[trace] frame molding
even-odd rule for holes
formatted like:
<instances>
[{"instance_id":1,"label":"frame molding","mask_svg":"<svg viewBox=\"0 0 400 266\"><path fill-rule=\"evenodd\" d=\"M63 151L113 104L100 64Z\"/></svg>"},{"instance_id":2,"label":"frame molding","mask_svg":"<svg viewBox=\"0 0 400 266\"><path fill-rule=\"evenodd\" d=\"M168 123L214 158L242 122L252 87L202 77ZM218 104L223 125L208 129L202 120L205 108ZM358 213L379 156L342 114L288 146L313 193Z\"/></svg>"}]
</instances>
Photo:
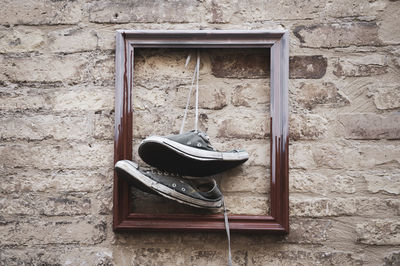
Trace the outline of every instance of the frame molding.
<instances>
[{"instance_id":1,"label":"frame molding","mask_svg":"<svg viewBox=\"0 0 400 266\"><path fill-rule=\"evenodd\" d=\"M132 160L132 124L133 110L132 106L133 62L133 52L135 48L271 48L271 97L271 131L270 136L271 164L270 193L271 215L260 216L244 215L229 215L230 228L233 231L268 231L278 233L289 233L289 193L288 189L289 179L288 171L289 167L288 134L288 89L289 67L289 36L287 31L265 31L261 30L241 31L233 31L217 30L205 31L201 30L189 31L119 30L116 35L115 123L114 136L114 162L125 159ZM142 230L177 230L218 231L225 230L223 214L199 215L175 214L156 215L150 214L130 213L129 206L129 186L114 173L113 202L113 231Z\"/></svg>"}]
</instances>

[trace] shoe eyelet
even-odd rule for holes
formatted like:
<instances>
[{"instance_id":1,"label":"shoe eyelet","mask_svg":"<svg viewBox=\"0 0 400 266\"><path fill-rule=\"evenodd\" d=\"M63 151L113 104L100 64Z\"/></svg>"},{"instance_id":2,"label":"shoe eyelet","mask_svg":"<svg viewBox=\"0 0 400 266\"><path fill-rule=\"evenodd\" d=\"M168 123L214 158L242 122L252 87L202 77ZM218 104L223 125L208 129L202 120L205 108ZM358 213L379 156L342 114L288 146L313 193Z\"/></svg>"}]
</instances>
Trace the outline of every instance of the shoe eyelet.
<instances>
[{"instance_id":1,"label":"shoe eyelet","mask_svg":"<svg viewBox=\"0 0 400 266\"><path fill-rule=\"evenodd\" d=\"M172 187L176 188L174 187L178 186L174 183L172 183Z\"/></svg>"},{"instance_id":2,"label":"shoe eyelet","mask_svg":"<svg viewBox=\"0 0 400 266\"><path fill-rule=\"evenodd\" d=\"M181 191L182 190L184 193L186 190L186 189L182 187Z\"/></svg>"},{"instance_id":3,"label":"shoe eyelet","mask_svg":"<svg viewBox=\"0 0 400 266\"><path fill-rule=\"evenodd\" d=\"M197 147L201 147L203 145L201 143L197 143Z\"/></svg>"}]
</instances>

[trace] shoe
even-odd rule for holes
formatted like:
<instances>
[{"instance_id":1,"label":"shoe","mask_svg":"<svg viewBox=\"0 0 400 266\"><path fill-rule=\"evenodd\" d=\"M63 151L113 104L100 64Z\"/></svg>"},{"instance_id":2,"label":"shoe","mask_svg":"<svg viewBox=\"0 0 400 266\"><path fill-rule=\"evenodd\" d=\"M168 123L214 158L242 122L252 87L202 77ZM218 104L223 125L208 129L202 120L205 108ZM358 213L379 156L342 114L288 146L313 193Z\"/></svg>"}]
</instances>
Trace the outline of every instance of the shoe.
<instances>
[{"instance_id":1,"label":"shoe","mask_svg":"<svg viewBox=\"0 0 400 266\"><path fill-rule=\"evenodd\" d=\"M199 208L215 209L221 207L223 203L223 196L214 179L204 180L186 180L181 177L152 171L142 171L135 162L127 160L121 160L116 163L115 168L119 177L123 178L129 182L139 185L138 188L142 189L144 187L147 191L151 191L162 196L184 204Z\"/></svg>"},{"instance_id":2,"label":"shoe","mask_svg":"<svg viewBox=\"0 0 400 266\"><path fill-rule=\"evenodd\" d=\"M124 170L128 167L123 165L127 164L125 163L132 164L132 167L137 167L137 164L134 163L128 160L121 160L123 161L118 161L115 165L115 169L118 177L121 178L127 182L131 185L143 191L151 194L158 195L155 191L151 189L138 180L139 179L132 178L131 174L126 170Z\"/></svg>"},{"instance_id":3,"label":"shoe","mask_svg":"<svg viewBox=\"0 0 400 266\"><path fill-rule=\"evenodd\" d=\"M217 151L212 147L206 134L200 131L193 130L182 134L165 136L151 136L142 141L139 147L138 152L142 160L148 164L161 170L186 176L200 177L214 175L237 166L248 160L249 156L247 152L242 150L236 150L225 152Z\"/></svg>"}]
</instances>

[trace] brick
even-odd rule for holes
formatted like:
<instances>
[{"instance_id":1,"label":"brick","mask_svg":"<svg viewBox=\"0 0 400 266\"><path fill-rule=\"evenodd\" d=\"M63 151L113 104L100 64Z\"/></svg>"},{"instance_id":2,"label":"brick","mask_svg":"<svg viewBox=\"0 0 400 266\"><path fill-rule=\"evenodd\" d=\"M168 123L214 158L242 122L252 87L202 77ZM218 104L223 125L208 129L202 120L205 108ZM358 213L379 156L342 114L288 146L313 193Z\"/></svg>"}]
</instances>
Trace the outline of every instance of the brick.
<instances>
[{"instance_id":1,"label":"brick","mask_svg":"<svg viewBox=\"0 0 400 266\"><path fill-rule=\"evenodd\" d=\"M384 145L378 144L359 144L355 147L348 146L343 144L321 143L311 145L307 144L299 144L297 143L290 146L290 157L289 155L291 169L292 168L313 169L318 168L324 169L328 168L335 169L341 169L345 168L349 170L368 169L380 166L387 165L389 168L391 164L399 163L400 155L396 144L388 144Z\"/></svg>"},{"instance_id":2,"label":"brick","mask_svg":"<svg viewBox=\"0 0 400 266\"><path fill-rule=\"evenodd\" d=\"M131 261L139 264L140 265L145 265L150 262L151 264L176 265L185 265L184 257L180 256L175 256L176 252L181 252L172 247L168 248L160 247L145 247L143 248L137 248L133 250L131 248L129 251L124 249L121 253L126 254L126 257ZM123 264L124 260L119 260Z\"/></svg>"},{"instance_id":3,"label":"brick","mask_svg":"<svg viewBox=\"0 0 400 266\"><path fill-rule=\"evenodd\" d=\"M55 139L88 139L93 135L94 115L71 116L71 114L51 115L21 115L10 113L0 114L0 124L1 138L6 139L20 139L39 140L52 138Z\"/></svg>"},{"instance_id":4,"label":"brick","mask_svg":"<svg viewBox=\"0 0 400 266\"><path fill-rule=\"evenodd\" d=\"M104 140L113 140L114 138L114 113L110 112L111 113L98 111L95 116L94 119L93 137L97 139Z\"/></svg>"},{"instance_id":5,"label":"brick","mask_svg":"<svg viewBox=\"0 0 400 266\"><path fill-rule=\"evenodd\" d=\"M177 121L177 115L173 112L168 112L164 109L159 109L154 112L145 110L141 111L138 107L133 116L133 138L139 138L143 139L151 135L167 135L176 132L179 128L181 121L179 118L179 126L174 126ZM187 121L187 124L194 125L188 121ZM147 126L152 124L152 127ZM183 111L180 112L183 113Z\"/></svg>"},{"instance_id":6,"label":"brick","mask_svg":"<svg viewBox=\"0 0 400 266\"><path fill-rule=\"evenodd\" d=\"M393 252L384 257L385 262L385 266L391 266L400 264L400 252Z\"/></svg>"},{"instance_id":7,"label":"brick","mask_svg":"<svg viewBox=\"0 0 400 266\"><path fill-rule=\"evenodd\" d=\"M155 0L149 1L145 1L140 1L132 2L118 1L94 1L89 4L89 21L97 23L127 23L131 22L142 23L161 23L165 22L176 23L181 23L198 22L200 19L200 12L198 12L198 2L191 0L164 2L161 3Z\"/></svg>"},{"instance_id":8,"label":"brick","mask_svg":"<svg viewBox=\"0 0 400 266\"><path fill-rule=\"evenodd\" d=\"M0 87L0 110L6 110L10 111L21 110L44 110L60 111L99 110L113 110L114 106L114 89L106 88L98 86L80 85L69 87L59 87L40 85L40 87L38 88L26 86L14 86Z\"/></svg>"},{"instance_id":9,"label":"brick","mask_svg":"<svg viewBox=\"0 0 400 266\"><path fill-rule=\"evenodd\" d=\"M290 202L290 215L297 217L322 217L339 216L356 215L357 211L356 201L350 197L350 199L344 198L307 198L303 199L291 197Z\"/></svg>"},{"instance_id":10,"label":"brick","mask_svg":"<svg viewBox=\"0 0 400 266\"><path fill-rule=\"evenodd\" d=\"M73 54L61 55L42 55L16 56L0 55L0 61L1 79L20 82L59 82L59 81L72 83L76 82L89 81L94 83L101 81L114 79L114 59L110 55L94 52L92 53Z\"/></svg>"},{"instance_id":11,"label":"brick","mask_svg":"<svg viewBox=\"0 0 400 266\"><path fill-rule=\"evenodd\" d=\"M113 117L109 114L93 113L66 113L50 115L40 114L28 114L0 113L0 128L2 132L0 135L2 139L20 139L35 140L52 139L61 140L65 139L76 140L90 139L94 137L101 139L111 139L113 132Z\"/></svg>"},{"instance_id":12,"label":"brick","mask_svg":"<svg viewBox=\"0 0 400 266\"><path fill-rule=\"evenodd\" d=\"M252 264L255 265L293 265L297 264L302 265L363 265L363 260L356 257L354 253L347 251L333 251L325 249L319 250L314 249L310 250L310 248L306 249L292 250L277 250L272 248L270 249L253 249L250 255Z\"/></svg>"},{"instance_id":13,"label":"brick","mask_svg":"<svg viewBox=\"0 0 400 266\"><path fill-rule=\"evenodd\" d=\"M21 26L9 27L0 26L0 36L4 45L0 46L0 53L18 53L27 52L40 51L44 49L46 40L45 32L41 29L34 27Z\"/></svg>"},{"instance_id":14,"label":"brick","mask_svg":"<svg viewBox=\"0 0 400 266\"><path fill-rule=\"evenodd\" d=\"M190 265L223 265L227 263L227 258L226 251L219 249L217 250L208 248L204 250L195 250L190 253ZM232 263L239 265L245 265L247 261L247 252L242 250L235 250L235 248L232 252Z\"/></svg>"},{"instance_id":15,"label":"brick","mask_svg":"<svg viewBox=\"0 0 400 266\"><path fill-rule=\"evenodd\" d=\"M269 193L270 176L270 172L266 167L254 166L249 166L245 167L237 167L228 171L221 173L221 185L220 187L223 192L246 192L265 193Z\"/></svg>"},{"instance_id":16,"label":"brick","mask_svg":"<svg viewBox=\"0 0 400 266\"><path fill-rule=\"evenodd\" d=\"M68 170L64 169L60 170L41 170L26 168L22 171L14 168L0 168L0 173L4 181L0 185L0 192L4 194L12 194L16 193L56 191L57 193L82 192L92 192L100 190L108 184L112 183L113 171L111 168L102 168L94 170L86 170L82 169L76 170Z\"/></svg>"},{"instance_id":17,"label":"brick","mask_svg":"<svg viewBox=\"0 0 400 266\"><path fill-rule=\"evenodd\" d=\"M227 100L227 96L225 92L224 88L217 88L213 87L209 88L209 86L200 86L198 95L199 99L198 100L199 108L205 109L218 110L222 109L223 108L228 104ZM191 106L195 106L195 93L193 93L191 99L190 107ZM185 97L180 97L180 95L176 95L176 97L180 99L184 98ZM209 89L204 89L207 87Z\"/></svg>"},{"instance_id":18,"label":"brick","mask_svg":"<svg viewBox=\"0 0 400 266\"><path fill-rule=\"evenodd\" d=\"M307 140L323 138L326 132L327 128L326 126L328 122L326 119L318 115L314 114L300 115L302 114L294 114L289 117L290 129L290 137L294 140L306 139Z\"/></svg>"},{"instance_id":19,"label":"brick","mask_svg":"<svg viewBox=\"0 0 400 266\"><path fill-rule=\"evenodd\" d=\"M44 219L32 219L26 222L22 221L10 222L5 225L0 225L0 234L2 241L1 246L40 245L52 245L61 244L66 245L70 244L87 245L99 244L106 238L106 234L105 230L107 226L104 220L100 220L96 217L89 216L87 217L77 217L59 218L50 220Z\"/></svg>"},{"instance_id":20,"label":"brick","mask_svg":"<svg viewBox=\"0 0 400 266\"><path fill-rule=\"evenodd\" d=\"M107 28L101 27L101 23L99 28L96 27L95 32L97 39L97 49L106 50L111 50L115 49L116 45L115 41L116 31L119 27L118 26L114 28L114 27Z\"/></svg>"},{"instance_id":21,"label":"brick","mask_svg":"<svg viewBox=\"0 0 400 266\"><path fill-rule=\"evenodd\" d=\"M3 217L10 218L22 215L23 216L35 216L39 215L52 216L62 216L85 215L89 214L92 206L90 198L83 193L65 194L52 194L52 196L35 193L25 193L21 195L13 194L13 196L3 197L0 201L0 213Z\"/></svg>"},{"instance_id":22,"label":"brick","mask_svg":"<svg viewBox=\"0 0 400 266\"><path fill-rule=\"evenodd\" d=\"M269 81L267 80L258 79L250 82L242 82L234 87L231 96L231 103L235 106L239 107L241 106L254 108L255 106L259 104L267 106L270 101L270 94Z\"/></svg>"},{"instance_id":23,"label":"brick","mask_svg":"<svg viewBox=\"0 0 400 266\"><path fill-rule=\"evenodd\" d=\"M304 10L308 7L302 3L296 3L285 1L279 7L271 5L267 7L265 1L255 0L245 2L235 1L228 1L209 1L205 2L205 7L206 11L205 18L208 23L223 24L234 23L232 24L248 23L252 22L254 23L274 20L285 19L308 18L312 17L308 10ZM294 11L294 8L288 8L296 4L296 8L300 9L304 12L298 12ZM274 26L279 28L279 25Z\"/></svg>"},{"instance_id":24,"label":"brick","mask_svg":"<svg viewBox=\"0 0 400 266\"><path fill-rule=\"evenodd\" d=\"M400 86L394 85L393 86L387 87L382 87L378 88L375 92L374 91L372 97L373 97L376 108L380 110L387 110L396 109L400 108Z\"/></svg>"},{"instance_id":25,"label":"brick","mask_svg":"<svg viewBox=\"0 0 400 266\"><path fill-rule=\"evenodd\" d=\"M187 246L171 246L169 241L168 247L156 245L140 247L132 249L133 248L127 248L125 244L123 245L114 247L114 254L118 253L118 257L114 255L114 263L117 265L123 265L124 262L129 261L133 261L141 265L187 265L207 265L214 264L219 265L226 264L227 260L226 248L214 247L213 242L215 238L215 233L206 248L195 245ZM233 249L232 260L235 265L243 265L246 260L246 252L238 249ZM181 256L175 256L178 252ZM225 239L221 241L226 241Z\"/></svg>"},{"instance_id":26,"label":"brick","mask_svg":"<svg viewBox=\"0 0 400 266\"><path fill-rule=\"evenodd\" d=\"M292 169L312 169L316 167L316 166L311 149L312 148L308 145L296 144L290 144L289 149L289 167Z\"/></svg>"},{"instance_id":27,"label":"brick","mask_svg":"<svg viewBox=\"0 0 400 266\"><path fill-rule=\"evenodd\" d=\"M367 222L359 223L356 224L357 242L364 244L373 245L400 245L400 221L396 220L388 219L375 219Z\"/></svg>"},{"instance_id":28,"label":"brick","mask_svg":"<svg viewBox=\"0 0 400 266\"><path fill-rule=\"evenodd\" d=\"M215 52L210 54L211 66L211 71L214 76L218 78L249 78L254 79L261 78L265 78L269 77L270 73L270 57L269 53L261 51L259 52L253 52L244 50L239 52L236 52L216 50Z\"/></svg>"},{"instance_id":29,"label":"brick","mask_svg":"<svg viewBox=\"0 0 400 266\"><path fill-rule=\"evenodd\" d=\"M205 131L211 138L239 138L244 139L248 138L255 139L259 139L266 138L269 134L269 117L267 111L263 112L249 108L225 108L221 110L213 112L212 111L199 109L199 129ZM153 108L145 103L138 103L133 119L133 131L134 137L143 138L151 134L158 135L164 135L172 133L177 133L181 127L184 110L167 107ZM185 130L189 130L193 129L194 123L194 110L189 110L185 125ZM237 115L235 117L231 116L233 112ZM150 123L154 127L147 127Z\"/></svg>"},{"instance_id":30,"label":"brick","mask_svg":"<svg viewBox=\"0 0 400 266\"><path fill-rule=\"evenodd\" d=\"M77 248L68 246L64 247L60 247L50 247L18 248L2 249L0 252L0 264L13 266L24 265L79 265L87 263L89 261L96 265L113 265L113 257L112 250L105 247L83 247Z\"/></svg>"},{"instance_id":31,"label":"brick","mask_svg":"<svg viewBox=\"0 0 400 266\"><path fill-rule=\"evenodd\" d=\"M357 213L362 216L373 216L384 217L389 218L394 216L395 217L400 215L400 199L387 199L376 197L368 196L370 197L359 197L355 199L357 207Z\"/></svg>"},{"instance_id":32,"label":"brick","mask_svg":"<svg viewBox=\"0 0 400 266\"><path fill-rule=\"evenodd\" d=\"M79 79L81 74L78 69L83 69L87 61L76 55L62 56L49 56L17 57L8 57L4 56L0 56L1 70L4 73L0 77L4 80L8 79L12 81L44 81L51 82L73 80ZM54 71L55 69L60 71Z\"/></svg>"},{"instance_id":33,"label":"brick","mask_svg":"<svg viewBox=\"0 0 400 266\"><path fill-rule=\"evenodd\" d=\"M385 10L382 14L381 20L378 25L379 25L379 29L378 31L379 37L382 41L383 43L388 44L400 44L400 29L398 26L398 15L400 11L400 6L399 2L389 2Z\"/></svg>"},{"instance_id":34,"label":"brick","mask_svg":"<svg viewBox=\"0 0 400 266\"><path fill-rule=\"evenodd\" d=\"M93 205L95 210L95 213L102 215L107 215L111 216L113 213L112 211L113 207L113 203L112 198L113 200L113 194L112 181L109 181L106 185L103 190L99 191L96 195L94 199Z\"/></svg>"},{"instance_id":35,"label":"brick","mask_svg":"<svg viewBox=\"0 0 400 266\"><path fill-rule=\"evenodd\" d=\"M291 170L290 173L291 182L290 183L290 192L299 193L312 193L321 195L325 196L331 193L352 194L356 193L356 182L355 178L345 175L335 173L335 172L327 174L322 171L306 171Z\"/></svg>"},{"instance_id":36,"label":"brick","mask_svg":"<svg viewBox=\"0 0 400 266\"><path fill-rule=\"evenodd\" d=\"M134 234L115 234L114 241L115 239L115 243L114 247L129 256L133 253L129 250L124 250L125 247L142 245L142 247L154 247L168 245L171 243L180 243L182 239L194 239L198 240L201 234L194 232L191 234L180 234L176 232L169 231L159 232L142 231L138 231ZM202 239L206 239L208 235L203 233Z\"/></svg>"},{"instance_id":37,"label":"brick","mask_svg":"<svg viewBox=\"0 0 400 266\"><path fill-rule=\"evenodd\" d=\"M51 31L47 34L47 44L49 51L54 52L68 53L75 52L79 52L96 50L98 46L98 39L96 31L93 29L88 28L84 28L77 26L59 29Z\"/></svg>"},{"instance_id":38,"label":"brick","mask_svg":"<svg viewBox=\"0 0 400 266\"><path fill-rule=\"evenodd\" d=\"M361 46L379 46L383 44L378 37L378 30L379 28L376 22L343 22L341 23L322 24L300 25L295 27L293 31L294 35L298 38L302 47L323 48L344 47L348 47L352 45Z\"/></svg>"},{"instance_id":39,"label":"brick","mask_svg":"<svg viewBox=\"0 0 400 266\"><path fill-rule=\"evenodd\" d=\"M334 61L333 64L334 69L333 74L338 77L362 77L375 76L384 74L388 72L388 68L385 57L377 54L373 54L371 55L364 55L356 57L343 58L339 58Z\"/></svg>"},{"instance_id":40,"label":"brick","mask_svg":"<svg viewBox=\"0 0 400 266\"><path fill-rule=\"evenodd\" d=\"M269 136L270 130L270 118L267 113L263 113L255 112L251 109L246 109L239 108L230 110L229 114L227 109L224 114L210 114L209 117L213 124L217 125L218 130L217 137L228 138L240 138L244 139L249 138L253 139L256 138L265 138Z\"/></svg>"},{"instance_id":41,"label":"brick","mask_svg":"<svg viewBox=\"0 0 400 266\"><path fill-rule=\"evenodd\" d=\"M114 48L114 46L103 47L104 39L100 45L98 33L104 38L104 33L100 33L102 29L93 28L89 28L78 26L61 26L57 27L39 26L20 26L8 27L0 26L0 35L6 45L0 47L0 52L5 53L24 53L28 52L55 53L72 53L88 51L92 51L98 49L104 50ZM112 40L115 46L115 37L108 35Z\"/></svg>"},{"instance_id":42,"label":"brick","mask_svg":"<svg viewBox=\"0 0 400 266\"><path fill-rule=\"evenodd\" d=\"M113 110L114 106L114 90L109 89L105 89L101 87L91 87L87 88L78 86L70 90L56 90L50 95L54 97L51 105L52 109L56 111L67 110Z\"/></svg>"},{"instance_id":43,"label":"brick","mask_svg":"<svg viewBox=\"0 0 400 266\"><path fill-rule=\"evenodd\" d=\"M293 79L317 79L321 78L325 75L327 67L327 59L321 55L316 55L314 56L291 56L289 60L289 77Z\"/></svg>"},{"instance_id":44,"label":"brick","mask_svg":"<svg viewBox=\"0 0 400 266\"><path fill-rule=\"evenodd\" d=\"M310 219L303 219L295 218L290 220L290 234L286 236L284 242L293 243L321 244L327 240L329 232L332 227L332 220Z\"/></svg>"},{"instance_id":45,"label":"brick","mask_svg":"<svg viewBox=\"0 0 400 266\"><path fill-rule=\"evenodd\" d=\"M340 169L346 167L348 157L352 157L358 150L350 150L340 146L325 144L327 145L319 145L319 151L315 146L311 146L313 159L316 168L325 168ZM356 169L359 167L355 166L351 169ZM346 155L346 159L345 158Z\"/></svg>"},{"instance_id":46,"label":"brick","mask_svg":"<svg viewBox=\"0 0 400 266\"><path fill-rule=\"evenodd\" d=\"M393 63L395 67L400 68L400 57L399 59L400 52L400 48L394 48L392 52L391 51L391 56L392 56L391 60Z\"/></svg>"},{"instance_id":47,"label":"brick","mask_svg":"<svg viewBox=\"0 0 400 266\"><path fill-rule=\"evenodd\" d=\"M367 183L367 188L369 192L376 193L380 192L398 195L400 194L400 174L395 172L387 171L378 171L380 172L375 172L363 175L364 178Z\"/></svg>"},{"instance_id":48,"label":"brick","mask_svg":"<svg viewBox=\"0 0 400 266\"><path fill-rule=\"evenodd\" d=\"M332 17L341 19L343 18L350 17L354 18L357 17L361 20L363 19L367 21L377 17L386 7L386 3L378 1L374 2L371 2L367 0L358 1L357 3L353 2L350 2L346 0L340 0L331 3L328 5L321 4L317 6L320 8L320 12L314 13L318 17Z\"/></svg>"},{"instance_id":49,"label":"brick","mask_svg":"<svg viewBox=\"0 0 400 266\"><path fill-rule=\"evenodd\" d=\"M178 88L179 84L173 85L177 89L167 88L159 88L155 84L160 82L155 82L153 88L140 86L142 85L134 87L135 92L133 96L133 105L136 111L142 111L146 109L166 108L167 106L172 107L177 107L177 106L185 108L186 104L187 94L189 91L189 85ZM180 97L174 97L179 93ZM192 108L193 105L189 106Z\"/></svg>"},{"instance_id":50,"label":"brick","mask_svg":"<svg viewBox=\"0 0 400 266\"><path fill-rule=\"evenodd\" d=\"M67 1L63 0L59 1L53 1L49 0L41 1L29 1L29 2L21 0L6 0L2 2L2 8L0 11L0 24L5 25L17 25L21 24L30 25L42 25L75 24L81 21L83 13L80 1Z\"/></svg>"},{"instance_id":51,"label":"brick","mask_svg":"<svg viewBox=\"0 0 400 266\"><path fill-rule=\"evenodd\" d=\"M185 85L177 87L176 90L163 91L161 90L151 90L155 92L151 94L143 91L143 90L137 92L141 94L138 99L146 98L149 102L155 104L153 105L173 104L173 105L181 108L185 108L187 103L187 99L190 89L190 84ZM219 110L223 108L228 105L227 94L225 84L218 82L213 82L213 86L199 85L199 98L198 100L199 108L206 109L215 110ZM195 105L195 86L193 86L189 106L192 110Z\"/></svg>"},{"instance_id":52,"label":"brick","mask_svg":"<svg viewBox=\"0 0 400 266\"><path fill-rule=\"evenodd\" d=\"M40 108L44 108L46 105L49 106L46 101L46 97L45 97L44 93L39 93L37 89L33 88L19 88L15 86L9 87L0 87L0 109L3 110L14 111L12 110L34 109L36 110Z\"/></svg>"},{"instance_id":53,"label":"brick","mask_svg":"<svg viewBox=\"0 0 400 266\"><path fill-rule=\"evenodd\" d=\"M350 113L346 114L340 114L338 118L340 123L344 126L344 130L343 134L345 138L350 139L400 139L400 114L394 113L382 115L371 113Z\"/></svg>"},{"instance_id":54,"label":"brick","mask_svg":"<svg viewBox=\"0 0 400 266\"><path fill-rule=\"evenodd\" d=\"M3 163L10 167L36 167L39 169L57 169L61 168L66 169L99 167L112 167L113 158L113 144L109 142L79 143L70 142L66 143L61 141L54 142L50 141L41 141L39 142L17 143L9 142L0 144L0 153L5 155L3 158Z\"/></svg>"},{"instance_id":55,"label":"brick","mask_svg":"<svg viewBox=\"0 0 400 266\"><path fill-rule=\"evenodd\" d=\"M335 108L345 106L351 103L344 93L336 87L334 83L329 82L317 83L306 82L302 82L296 94L295 100L299 103L304 107L311 110L318 107L326 107Z\"/></svg>"},{"instance_id":56,"label":"brick","mask_svg":"<svg viewBox=\"0 0 400 266\"><path fill-rule=\"evenodd\" d=\"M379 2L370 2L365 0L354 3L345 0L335 1L326 5L324 1L302 2L295 2L288 0L281 1L279 5L271 5L261 0L253 0L244 2L238 1L209 1L205 2L206 16L205 14L206 21L210 23L223 24L231 23L232 24L239 24L252 22L257 23L274 20L306 20L324 18L360 17L366 20L365 16L370 19L375 17L385 8L385 3Z\"/></svg>"},{"instance_id":57,"label":"brick","mask_svg":"<svg viewBox=\"0 0 400 266\"><path fill-rule=\"evenodd\" d=\"M194 52L189 49L139 49L135 53L134 72L135 70L134 86L139 86L149 90L151 90L155 88L167 91L174 88L175 89L183 84L190 84L192 79L193 73L195 67ZM205 60L201 60L200 71L200 79L199 84L202 84L201 81L204 71L206 71ZM192 58L186 69L185 67L186 59L190 53ZM200 57L203 59L207 54L203 52Z\"/></svg>"},{"instance_id":58,"label":"brick","mask_svg":"<svg viewBox=\"0 0 400 266\"><path fill-rule=\"evenodd\" d=\"M238 195L240 196L225 194L224 197L225 201L225 205L227 209L230 214L256 215L267 215L269 212L269 199L268 195L252 196L246 196Z\"/></svg>"},{"instance_id":59,"label":"brick","mask_svg":"<svg viewBox=\"0 0 400 266\"><path fill-rule=\"evenodd\" d=\"M368 217L372 215L378 215L387 217L399 215L400 211L400 201L395 199L381 199L377 197L356 197L346 198L314 197L307 197L307 198L292 196L290 200L290 215L297 217L324 217L355 216L364 216Z\"/></svg>"}]
</instances>

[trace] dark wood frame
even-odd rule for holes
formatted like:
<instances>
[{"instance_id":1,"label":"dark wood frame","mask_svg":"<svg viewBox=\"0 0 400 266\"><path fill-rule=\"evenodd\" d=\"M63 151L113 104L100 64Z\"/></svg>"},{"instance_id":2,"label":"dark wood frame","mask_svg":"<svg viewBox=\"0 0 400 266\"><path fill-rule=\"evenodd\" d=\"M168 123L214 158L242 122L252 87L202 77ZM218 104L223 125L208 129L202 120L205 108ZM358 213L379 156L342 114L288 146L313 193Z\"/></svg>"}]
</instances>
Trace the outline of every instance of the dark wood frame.
<instances>
[{"instance_id":1,"label":"dark wood frame","mask_svg":"<svg viewBox=\"0 0 400 266\"><path fill-rule=\"evenodd\" d=\"M114 162L124 159L132 160L132 121L133 111L132 107L133 55L134 48L144 47L161 48L271 48L271 126L270 149L271 155L270 202L271 206L270 215L261 216L243 215L229 215L230 227L231 231L268 231L286 234L289 230L288 153L288 104L289 40L287 31L193 31L133 31L119 30L116 35L115 126L114 153ZM156 214L150 214L130 213L129 206L129 186L114 173L113 206L113 227L114 231L137 230L186 230L219 231L224 229L223 214L203 215L171 214L160 215Z\"/></svg>"}]
</instances>

